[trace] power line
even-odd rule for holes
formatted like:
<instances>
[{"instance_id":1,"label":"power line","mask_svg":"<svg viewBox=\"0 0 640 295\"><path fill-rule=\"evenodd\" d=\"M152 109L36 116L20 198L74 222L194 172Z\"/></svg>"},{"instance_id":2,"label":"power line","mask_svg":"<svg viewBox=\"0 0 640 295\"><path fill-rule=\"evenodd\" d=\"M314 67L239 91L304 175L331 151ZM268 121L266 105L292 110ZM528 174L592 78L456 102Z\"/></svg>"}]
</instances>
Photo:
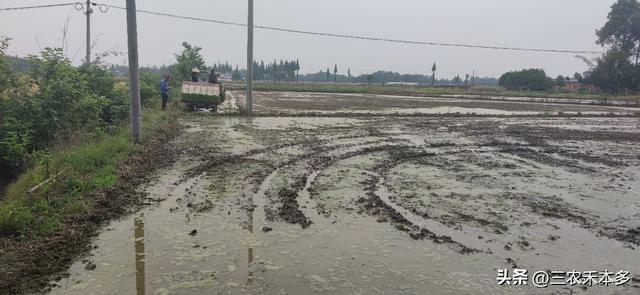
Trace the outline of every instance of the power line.
<instances>
[{"instance_id":1,"label":"power line","mask_svg":"<svg viewBox=\"0 0 640 295\"><path fill-rule=\"evenodd\" d=\"M482 45L455 43L432 42L386 38L364 36L345 34L340 34L308 31L267 26L255 25L254 28L275 31L299 34L315 36L321 36L348 39L375 41L381 42L405 44L434 46L445 47L455 47L484 49L514 51L533 52L560 53L581 54L601 54L597 51L581 50L547 49L537 48L515 47L502 46ZM197 17L186 16L168 13L138 9L137 12L145 14L168 17L187 20L205 22L242 27L248 27L243 23ZM76 3L65 3L59 4L9 8L0 8L0 10L16 10L63 6L72 5ZM106 7L123 10L127 9L125 7L107 4L98 4L104 7Z\"/></svg>"},{"instance_id":2,"label":"power line","mask_svg":"<svg viewBox=\"0 0 640 295\"><path fill-rule=\"evenodd\" d=\"M363 36L344 34L339 34L319 32L305 31L301 30L267 26L254 25L254 28L307 35L332 37L348 39L364 40L408 44L447 47L457 47L472 48L515 51L543 52L552 53L590 54L601 54L597 51L577 50L544 49L536 48L513 47L467 44L432 42L395 39ZM213 23L235 26L246 27L247 25L242 23L219 20L196 17L184 16L175 14L160 12L145 10L137 10L137 12L145 14L169 17L180 19ZM112 8L124 10L125 7L103 4Z\"/></svg>"},{"instance_id":3,"label":"power line","mask_svg":"<svg viewBox=\"0 0 640 295\"><path fill-rule=\"evenodd\" d=\"M26 10L44 8L58 7L75 5L75 2L71 2L69 3L52 4L46 5L26 6L20 7L16 7L0 8L0 11L9 11L22 10Z\"/></svg>"}]
</instances>

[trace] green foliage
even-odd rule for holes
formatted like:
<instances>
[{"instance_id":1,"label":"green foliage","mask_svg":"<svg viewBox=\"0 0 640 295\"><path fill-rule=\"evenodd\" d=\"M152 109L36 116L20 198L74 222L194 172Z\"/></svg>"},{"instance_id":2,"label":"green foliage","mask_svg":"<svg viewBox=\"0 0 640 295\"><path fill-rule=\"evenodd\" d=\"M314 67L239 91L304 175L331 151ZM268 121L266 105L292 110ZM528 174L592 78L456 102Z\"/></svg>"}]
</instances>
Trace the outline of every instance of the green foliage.
<instances>
[{"instance_id":1,"label":"green foliage","mask_svg":"<svg viewBox=\"0 0 640 295\"><path fill-rule=\"evenodd\" d=\"M591 81L603 91L613 93L630 92L634 92L638 91L640 80L640 67L633 65L630 61L625 52L615 49L610 49L603 57L598 58L596 66L591 71L587 72L588 80Z\"/></svg>"},{"instance_id":2,"label":"green foliage","mask_svg":"<svg viewBox=\"0 0 640 295\"><path fill-rule=\"evenodd\" d=\"M14 236L18 235L26 229L29 224L33 222L34 217L30 210L25 205L20 202L10 202L0 206L0 236Z\"/></svg>"},{"instance_id":3,"label":"green foliage","mask_svg":"<svg viewBox=\"0 0 640 295\"><path fill-rule=\"evenodd\" d=\"M5 74L0 74L1 84L8 86L0 94L0 185L14 178L36 162L39 153L48 149L54 144L79 131L112 126L126 119L128 112L127 93L116 88L116 79L102 64L95 63L77 68L71 65L70 61L64 57L60 49L45 48L40 56L30 56L31 70L27 75L18 75L9 71ZM7 38L0 42L0 72L7 72L4 53L8 45Z\"/></svg>"},{"instance_id":4,"label":"green foliage","mask_svg":"<svg viewBox=\"0 0 640 295\"><path fill-rule=\"evenodd\" d=\"M598 38L597 42L602 45L609 45L623 51L633 51L640 41L640 3L635 0L619 0L614 4L612 6L607 21L603 27L597 31Z\"/></svg>"},{"instance_id":5,"label":"green foliage","mask_svg":"<svg viewBox=\"0 0 640 295\"><path fill-rule=\"evenodd\" d=\"M566 80L564 76L560 75L555 79L555 85L559 87L564 87L566 84Z\"/></svg>"},{"instance_id":6,"label":"green foliage","mask_svg":"<svg viewBox=\"0 0 640 295\"><path fill-rule=\"evenodd\" d=\"M603 27L597 31L597 43L601 45L609 48L605 54L594 62L584 59L590 67L590 70L585 73L584 82L592 83L599 87L601 90L612 93L618 93L637 92L640 87L640 3L635 0L618 0L611 8L607 21Z\"/></svg>"},{"instance_id":7,"label":"green foliage","mask_svg":"<svg viewBox=\"0 0 640 295\"><path fill-rule=\"evenodd\" d=\"M232 75L232 80L234 81L238 81L242 80L242 76L239 70L238 69L237 65L235 70L233 70Z\"/></svg>"},{"instance_id":8,"label":"green foliage","mask_svg":"<svg viewBox=\"0 0 640 295\"><path fill-rule=\"evenodd\" d=\"M204 60L200 52L202 48L197 46L193 46L186 42L182 42L183 50L180 54L175 54L176 60L175 71L174 76L181 80L190 80L191 72L193 68L197 68L201 70L205 69L206 67Z\"/></svg>"},{"instance_id":9,"label":"green foliage","mask_svg":"<svg viewBox=\"0 0 640 295\"><path fill-rule=\"evenodd\" d=\"M9 40L11 39L4 37L0 36L0 99L2 99L2 94L9 85L13 79L13 76L9 68L9 65L5 55L7 48L8 50Z\"/></svg>"},{"instance_id":10,"label":"green foliage","mask_svg":"<svg viewBox=\"0 0 640 295\"><path fill-rule=\"evenodd\" d=\"M159 86L160 81L162 78L160 74L149 71L142 71L140 74L140 86L141 98L142 104L147 105L159 100L160 95Z\"/></svg>"},{"instance_id":11,"label":"green foliage","mask_svg":"<svg viewBox=\"0 0 640 295\"><path fill-rule=\"evenodd\" d=\"M551 89L555 85L554 80L546 76L546 73L541 69L525 69L525 70L509 72L502 75L499 80L499 85L509 90L521 90L544 91Z\"/></svg>"},{"instance_id":12,"label":"green foliage","mask_svg":"<svg viewBox=\"0 0 640 295\"><path fill-rule=\"evenodd\" d=\"M9 236L22 235L27 238L35 236L45 235L55 232L66 219L86 211L92 202L91 195L97 190L110 188L117 182L119 164L127 157L137 150L138 146L134 145L130 140L130 132L128 128L124 128L113 134L97 133L71 148L55 152L45 160L33 166L8 187L4 198L0 204L0 236ZM166 113L153 110L144 113L143 121L144 133L149 137L153 137L161 128L166 128L173 119ZM27 191L32 187L58 172L64 172L40 190L30 199L27 195Z\"/></svg>"},{"instance_id":13,"label":"green foliage","mask_svg":"<svg viewBox=\"0 0 640 295\"><path fill-rule=\"evenodd\" d=\"M266 64L264 61L254 62L253 67L255 80L287 81L293 81L297 80L300 68L299 60L283 60L277 61L275 60ZM240 74L245 70L239 70Z\"/></svg>"}]
</instances>

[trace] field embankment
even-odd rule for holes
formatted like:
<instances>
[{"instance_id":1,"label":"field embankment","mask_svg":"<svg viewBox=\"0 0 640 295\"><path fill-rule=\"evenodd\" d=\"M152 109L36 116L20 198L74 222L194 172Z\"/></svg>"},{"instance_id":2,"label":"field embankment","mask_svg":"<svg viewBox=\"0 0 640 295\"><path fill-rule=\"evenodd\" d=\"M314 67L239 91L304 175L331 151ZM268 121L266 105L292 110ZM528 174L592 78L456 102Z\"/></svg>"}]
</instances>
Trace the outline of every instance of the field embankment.
<instances>
[{"instance_id":1,"label":"field embankment","mask_svg":"<svg viewBox=\"0 0 640 295\"><path fill-rule=\"evenodd\" d=\"M465 88L409 86L387 85L346 84L324 83L282 82L257 82L254 86L254 90L259 91L277 91L300 92L333 93L347 93L393 95L439 97L454 97L462 95L472 97L478 99L496 99L496 97L529 98L546 98L580 100L593 100L595 104L610 104L615 101L615 104L638 105L640 99L640 95L609 95L601 93L587 93L556 91L510 91L498 86L477 86ZM233 82L226 84L228 89L233 90L245 90L245 84L240 82Z\"/></svg>"},{"instance_id":2,"label":"field embankment","mask_svg":"<svg viewBox=\"0 0 640 295\"><path fill-rule=\"evenodd\" d=\"M130 128L119 128L110 134L89 134L74 145L54 152L47 161L31 168L7 188L5 196L0 205L0 287L0 293L21 293L36 292L45 288L50 276L64 271L77 255L88 249L90 238L102 223L125 213L139 202L136 187L149 179L153 171L172 162L175 154L167 143L179 132L176 114L164 113L155 110L146 112L143 119L144 141L138 145L130 141ZM51 181L43 185L32 194L27 193L31 188L51 177Z\"/></svg>"}]
</instances>

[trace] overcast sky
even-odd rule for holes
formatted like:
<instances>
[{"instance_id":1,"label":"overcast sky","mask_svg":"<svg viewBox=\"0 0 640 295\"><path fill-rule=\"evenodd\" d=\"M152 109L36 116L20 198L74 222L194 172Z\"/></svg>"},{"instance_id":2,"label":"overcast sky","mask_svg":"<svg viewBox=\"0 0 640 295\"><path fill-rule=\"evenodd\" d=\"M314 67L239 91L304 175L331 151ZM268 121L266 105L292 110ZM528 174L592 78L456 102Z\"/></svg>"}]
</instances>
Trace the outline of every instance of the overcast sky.
<instances>
[{"instance_id":1,"label":"overcast sky","mask_svg":"<svg viewBox=\"0 0 640 295\"><path fill-rule=\"evenodd\" d=\"M595 42L595 30L604 24L613 0L311 0L255 0L255 25L275 26L304 30L422 41L575 50L602 50ZM303 72L314 72L338 64L340 72L345 73L348 66L354 74L382 70L390 70L405 73L428 73L434 61L438 64L438 76L449 77L474 71L481 76L498 76L506 71L533 67L545 69L550 76L584 71L587 67L572 54L517 52L496 50L436 47L310 36L255 29L255 56L256 60L299 59ZM228 61L232 64L246 65L246 28L138 14L140 65L171 64L183 40L202 47L206 62ZM12 37L10 54L18 55L37 54L40 47L61 46L64 24L69 20L67 55L78 63L84 56L85 20L83 14L72 7L61 7L23 11L0 11L0 35ZM198 17L246 23L246 0L137 0L138 9L151 10ZM94 13L92 25L96 53L115 50L126 52L126 34L125 11L112 9L106 13ZM1 0L0 7L22 6L66 2L63 0ZM101 0L96 2L125 6L125 0ZM110 61L126 65L126 54Z\"/></svg>"}]
</instances>

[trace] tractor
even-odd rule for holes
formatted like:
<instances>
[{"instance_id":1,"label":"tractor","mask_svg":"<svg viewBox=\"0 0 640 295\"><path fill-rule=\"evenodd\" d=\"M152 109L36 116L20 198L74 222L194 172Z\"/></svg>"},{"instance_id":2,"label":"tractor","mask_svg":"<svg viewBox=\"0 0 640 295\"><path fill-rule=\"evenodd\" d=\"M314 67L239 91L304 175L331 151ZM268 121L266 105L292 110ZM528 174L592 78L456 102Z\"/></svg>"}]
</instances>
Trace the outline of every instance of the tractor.
<instances>
[{"instance_id":1,"label":"tractor","mask_svg":"<svg viewBox=\"0 0 640 295\"><path fill-rule=\"evenodd\" d=\"M225 101L225 90L221 83L188 82L185 80L182 84L182 101L189 110L194 111L199 108L207 108L215 112L217 111L217 106Z\"/></svg>"}]
</instances>

